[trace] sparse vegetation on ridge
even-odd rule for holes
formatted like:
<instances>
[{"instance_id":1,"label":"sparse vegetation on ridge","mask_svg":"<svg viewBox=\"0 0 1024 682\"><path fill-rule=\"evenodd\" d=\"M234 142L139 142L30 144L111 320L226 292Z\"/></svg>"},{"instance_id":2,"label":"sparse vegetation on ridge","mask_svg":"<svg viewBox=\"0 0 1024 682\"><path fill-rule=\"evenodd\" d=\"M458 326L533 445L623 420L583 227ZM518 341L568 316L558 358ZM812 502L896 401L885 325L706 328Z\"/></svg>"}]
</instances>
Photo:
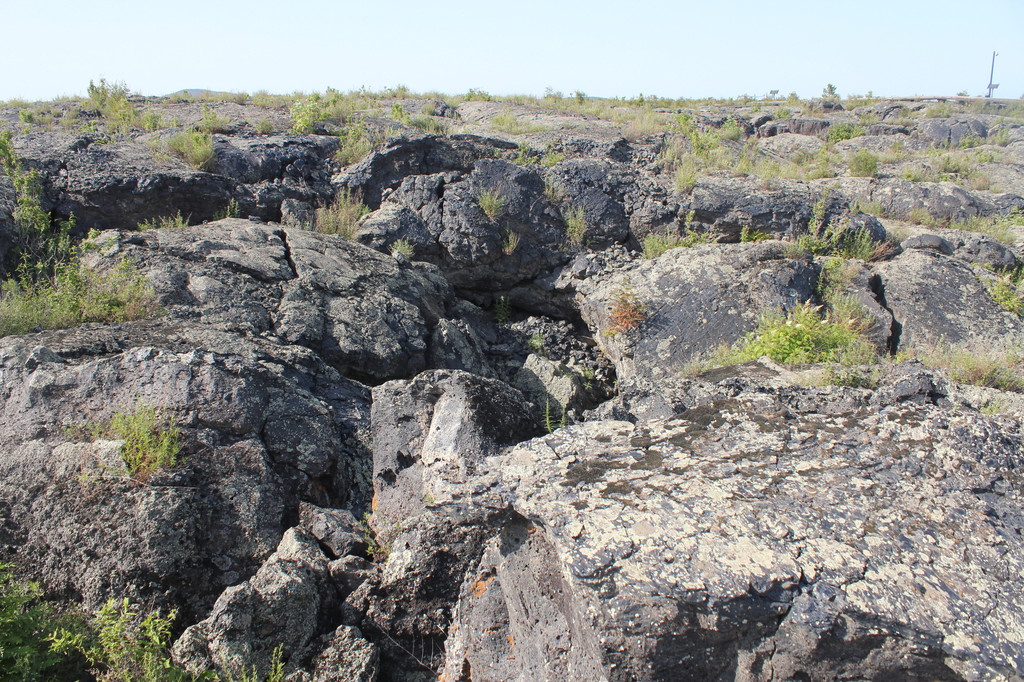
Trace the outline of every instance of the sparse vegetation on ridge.
<instances>
[{"instance_id":1,"label":"sparse vegetation on ridge","mask_svg":"<svg viewBox=\"0 0 1024 682\"><path fill-rule=\"evenodd\" d=\"M339 192L332 204L319 206L315 212L313 225L311 227L314 231L326 234L339 235L347 239L352 239L355 235L359 220L370 212L369 208L363 203L358 193L352 193L346 189Z\"/></svg>"}]
</instances>

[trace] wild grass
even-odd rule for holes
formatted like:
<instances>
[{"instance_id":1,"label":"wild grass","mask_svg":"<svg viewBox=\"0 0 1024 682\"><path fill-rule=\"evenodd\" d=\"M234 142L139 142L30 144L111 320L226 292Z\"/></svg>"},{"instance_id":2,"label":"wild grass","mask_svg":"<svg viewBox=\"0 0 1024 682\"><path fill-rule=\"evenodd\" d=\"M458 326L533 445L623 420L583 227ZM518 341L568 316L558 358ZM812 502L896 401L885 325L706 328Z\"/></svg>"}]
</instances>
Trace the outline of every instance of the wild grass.
<instances>
[{"instance_id":1,"label":"wild grass","mask_svg":"<svg viewBox=\"0 0 1024 682\"><path fill-rule=\"evenodd\" d=\"M371 211L362 201L358 193L353 194L347 190L342 190L337 196L334 202L328 205L322 205L315 210L314 221L311 230L324 234L338 235L350 240L355 236L359 220Z\"/></svg>"},{"instance_id":2,"label":"wild grass","mask_svg":"<svg viewBox=\"0 0 1024 682\"><path fill-rule=\"evenodd\" d=\"M688 229L681 234L676 234L667 229L664 233L653 233L645 236L643 246L643 257L649 260L653 259L674 248L689 248L701 244L710 243L710 238L706 233Z\"/></svg>"},{"instance_id":3,"label":"wild grass","mask_svg":"<svg viewBox=\"0 0 1024 682\"><path fill-rule=\"evenodd\" d=\"M137 224L137 230L167 229L188 227L189 223L187 218L183 218L179 210L175 216L169 216L155 217L147 221L142 221Z\"/></svg>"},{"instance_id":4,"label":"wild grass","mask_svg":"<svg viewBox=\"0 0 1024 682\"><path fill-rule=\"evenodd\" d=\"M395 241L391 246L391 250L392 254L399 254L409 259L412 259L414 255L414 245L407 239L402 238Z\"/></svg>"},{"instance_id":5,"label":"wild grass","mask_svg":"<svg viewBox=\"0 0 1024 682\"><path fill-rule=\"evenodd\" d=\"M947 344L916 350L916 357L928 367L944 370L952 380L961 383L989 387L1007 391L1024 392L1024 357L1017 348L1005 351L989 348L981 348L974 345L951 345Z\"/></svg>"},{"instance_id":6,"label":"wild grass","mask_svg":"<svg viewBox=\"0 0 1024 682\"><path fill-rule=\"evenodd\" d=\"M566 208L563 212L563 218L566 228L566 235L569 241L575 244L579 245L583 243L588 227L583 208L582 206Z\"/></svg>"},{"instance_id":7,"label":"wild grass","mask_svg":"<svg viewBox=\"0 0 1024 682\"><path fill-rule=\"evenodd\" d=\"M374 144L361 120L356 120L347 125L338 135L340 142L339 148L335 155L335 160L345 166L353 164L367 156L373 149Z\"/></svg>"},{"instance_id":8,"label":"wild grass","mask_svg":"<svg viewBox=\"0 0 1024 682\"><path fill-rule=\"evenodd\" d=\"M229 118L218 115L213 109L203 106L202 110L203 115L196 127L204 133L221 133L228 132L232 126Z\"/></svg>"},{"instance_id":9,"label":"wild grass","mask_svg":"<svg viewBox=\"0 0 1024 682\"><path fill-rule=\"evenodd\" d=\"M166 140L166 148L170 153L196 169L212 172L216 166L216 157L213 140L210 133L194 130L187 130L177 133Z\"/></svg>"},{"instance_id":10,"label":"wild grass","mask_svg":"<svg viewBox=\"0 0 1024 682\"><path fill-rule=\"evenodd\" d=\"M504 211L505 199L497 190L491 189L486 189L479 192L476 198L476 202L478 206L491 223L497 221L502 215Z\"/></svg>"},{"instance_id":11,"label":"wild grass","mask_svg":"<svg viewBox=\"0 0 1024 682\"><path fill-rule=\"evenodd\" d=\"M986 289L992 299L1007 311L1020 317L1024 317L1024 298L1014 285L1005 279L1000 278L998 279L992 279L985 282Z\"/></svg>"},{"instance_id":12,"label":"wild grass","mask_svg":"<svg viewBox=\"0 0 1024 682\"><path fill-rule=\"evenodd\" d=\"M513 135L517 135L540 132L550 129L546 126L521 122L509 109L507 109L502 112L491 119L490 126L492 128Z\"/></svg>"},{"instance_id":13,"label":"wild grass","mask_svg":"<svg viewBox=\"0 0 1024 682\"><path fill-rule=\"evenodd\" d=\"M59 266L53 281L43 280L36 283L10 280L3 283L0 301L0 336L28 333L36 328L49 329L67 328L88 322L121 322L153 317L162 314L153 288L129 260L122 260L118 266L107 272L92 270L74 259Z\"/></svg>"},{"instance_id":14,"label":"wild grass","mask_svg":"<svg viewBox=\"0 0 1024 682\"><path fill-rule=\"evenodd\" d=\"M860 150L849 158L848 163L851 175L855 177L876 177L878 168L878 157L874 154L866 150Z\"/></svg>"}]
</instances>

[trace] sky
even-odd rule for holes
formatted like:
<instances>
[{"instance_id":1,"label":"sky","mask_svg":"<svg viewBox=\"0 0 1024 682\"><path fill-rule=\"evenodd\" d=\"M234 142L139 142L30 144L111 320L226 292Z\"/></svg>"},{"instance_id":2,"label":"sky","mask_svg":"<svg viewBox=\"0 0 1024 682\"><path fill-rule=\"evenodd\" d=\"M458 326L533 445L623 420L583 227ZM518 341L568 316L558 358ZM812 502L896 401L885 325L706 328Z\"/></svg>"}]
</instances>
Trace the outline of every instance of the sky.
<instances>
[{"instance_id":1,"label":"sky","mask_svg":"<svg viewBox=\"0 0 1024 682\"><path fill-rule=\"evenodd\" d=\"M164 95L187 87L229 91L285 93L407 86L413 91L461 94L474 87L495 94L543 94L546 89L607 97L649 95L677 98L762 96L772 89L812 98L831 82L842 96L871 93L884 96L984 94L994 50L996 97L1024 98L1024 0L922 1L866 0L850 3L827 0L778 2L721 0L711 2L530 0L490 3L485 0L268 1L176 0L172 3L101 0L0 0L4 42L0 99L38 100L85 93L89 80L117 81L144 95Z\"/></svg>"}]
</instances>

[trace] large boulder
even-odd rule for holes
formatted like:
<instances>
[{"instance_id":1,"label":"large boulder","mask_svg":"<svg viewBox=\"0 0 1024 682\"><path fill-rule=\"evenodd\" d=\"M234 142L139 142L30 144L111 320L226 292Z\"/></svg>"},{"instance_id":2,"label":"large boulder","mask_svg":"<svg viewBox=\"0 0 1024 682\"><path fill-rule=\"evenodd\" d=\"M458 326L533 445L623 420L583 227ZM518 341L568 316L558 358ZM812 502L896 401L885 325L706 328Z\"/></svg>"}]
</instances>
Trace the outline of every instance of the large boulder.
<instances>
[{"instance_id":1,"label":"large boulder","mask_svg":"<svg viewBox=\"0 0 1024 682\"><path fill-rule=\"evenodd\" d=\"M654 383L683 372L688 365L715 350L720 344L731 344L756 327L759 315L776 309L788 310L812 298L817 274L810 264L788 256L785 243L771 241L730 245L706 245L671 250L653 260L643 260L627 268L583 280L578 284L580 312L615 365L621 388L634 383ZM636 325L623 329L615 320L628 313L636 313Z\"/></svg>"},{"instance_id":2,"label":"large boulder","mask_svg":"<svg viewBox=\"0 0 1024 682\"><path fill-rule=\"evenodd\" d=\"M114 232L101 234L96 241L100 246L95 262L104 267L127 257L152 283L170 318L196 320L204 325L244 334L276 338L285 343L305 345L348 375L372 381L415 374L426 367L427 341L432 327L445 315L445 307L452 297L450 286L429 264L402 265L390 257L344 239L292 228L258 225L240 219L226 219L206 226L135 233Z\"/></svg>"},{"instance_id":3,"label":"large boulder","mask_svg":"<svg viewBox=\"0 0 1024 682\"><path fill-rule=\"evenodd\" d=\"M91 327L0 339L0 509L3 559L36 567L35 576L49 593L77 601L92 610L112 596L179 608L185 623L205 612L222 589L250 576L275 547L289 519L297 519L300 500L326 506L369 504L369 389L342 376L305 348L251 340L179 322L158 321ZM179 464L139 477L126 470L120 455L122 441L92 441L89 425L102 425L118 414L133 414L139 405L157 408L181 430Z\"/></svg>"},{"instance_id":4,"label":"large boulder","mask_svg":"<svg viewBox=\"0 0 1024 682\"><path fill-rule=\"evenodd\" d=\"M1024 435L1017 424L968 413L951 413L927 403L833 416L787 412L768 394L715 401L669 420L641 424L601 421L568 428L524 444L492 460L477 485L480 505L500 499L517 512L494 531L475 570L466 577L447 647L446 678L644 680L717 679L760 680L781 675L791 679L1003 679L1019 671L1024 642L1015 623L1022 606L1019 477L1024 458Z\"/></svg>"},{"instance_id":5,"label":"large boulder","mask_svg":"<svg viewBox=\"0 0 1024 682\"><path fill-rule=\"evenodd\" d=\"M880 278L885 303L899 326L898 341L892 348L925 350L946 344L967 344L979 349L1007 349L1024 340L1024 323L1018 315L1007 310L994 300L979 277L991 279L993 275L975 269L962 261L932 250L910 249L891 261L878 264L872 268Z\"/></svg>"}]
</instances>

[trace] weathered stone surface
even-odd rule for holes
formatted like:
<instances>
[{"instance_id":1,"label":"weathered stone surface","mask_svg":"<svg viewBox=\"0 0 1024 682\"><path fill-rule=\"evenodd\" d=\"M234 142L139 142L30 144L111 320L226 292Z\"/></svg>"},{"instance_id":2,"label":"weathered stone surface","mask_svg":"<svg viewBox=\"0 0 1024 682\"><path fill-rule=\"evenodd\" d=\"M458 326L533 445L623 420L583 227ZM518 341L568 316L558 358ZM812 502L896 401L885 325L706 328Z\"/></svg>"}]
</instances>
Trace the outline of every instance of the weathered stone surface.
<instances>
[{"instance_id":1,"label":"weathered stone surface","mask_svg":"<svg viewBox=\"0 0 1024 682\"><path fill-rule=\"evenodd\" d=\"M430 507L435 501L435 480L466 481L475 473L477 463L500 448L538 434L541 415L535 413L519 391L499 381L486 379L459 371L429 371L409 381L388 382L375 388L371 418L375 428L373 439L374 463L375 516L379 524L400 523Z\"/></svg>"},{"instance_id":2,"label":"weathered stone surface","mask_svg":"<svg viewBox=\"0 0 1024 682\"><path fill-rule=\"evenodd\" d=\"M580 307L583 317L598 334L598 341L615 363L620 384L636 381L655 381L681 373L686 366L724 343L730 344L755 327L760 312L776 309L789 309L812 298L815 275L814 268L802 261L789 258L782 242L769 241L734 245L708 245L672 250L652 261L642 261L627 269L583 281L579 286L581 294ZM617 296L631 291L647 317L635 329L609 335Z\"/></svg>"},{"instance_id":3,"label":"weathered stone surface","mask_svg":"<svg viewBox=\"0 0 1024 682\"><path fill-rule=\"evenodd\" d=\"M888 262L875 265L872 269L880 276L885 302L900 327L898 348L925 349L946 344L967 344L978 348L1005 349L1024 339L1024 321L994 301L979 278L985 271L976 271L964 262L930 250L911 249Z\"/></svg>"},{"instance_id":4,"label":"weathered stone surface","mask_svg":"<svg viewBox=\"0 0 1024 682\"><path fill-rule=\"evenodd\" d=\"M106 233L99 236L101 262L108 264L122 258L131 258L155 286L160 301L172 318L195 320L205 325L243 334L269 336L313 349L344 373L373 380L411 375L425 368L429 330L444 314L445 305L451 298L451 288L430 265L402 266L393 259L343 239L290 228L256 225L239 219L228 219L203 227L135 233Z\"/></svg>"},{"instance_id":5,"label":"weathered stone surface","mask_svg":"<svg viewBox=\"0 0 1024 682\"><path fill-rule=\"evenodd\" d=\"M789 676L968 680L1013 673L1024 643L1015 614L1020 610L1020 525L1018 480L1024 451L1019 426L970 414L952 414L926 404L833 416L785 414L769 395L713 402L661 423L592 422L537 439L493 460L480 502L511 505L523 519L506 523L464 585L444 673L455 679L467 673L529 679L545 668L566 679L768 679L768 670L786 670Z\"/></svg>"},{"instance_id":6,"label":"weathered stone surface","mask_svg":"<svg viewBox=\"0 0 1024 682\"><path fill-rule=\"evenodd\" d=\"M334 506L368 501L369 390L344 378L307 350L254 341L182 323L163 321L71 330L0 339L0 487L4 558L39 567L37 578L53 593L84 601L87 608L96 608L112 595L178 607L186 621L205 611L223 588L249 576L279 542L283 519L298 516L298 499ZM132 412L138 403L165 409L182 431L182 464L140 482L124 476L116 446L81 441L63 427L110 419L116 412Z\"/></svg>"}]
</instances>

